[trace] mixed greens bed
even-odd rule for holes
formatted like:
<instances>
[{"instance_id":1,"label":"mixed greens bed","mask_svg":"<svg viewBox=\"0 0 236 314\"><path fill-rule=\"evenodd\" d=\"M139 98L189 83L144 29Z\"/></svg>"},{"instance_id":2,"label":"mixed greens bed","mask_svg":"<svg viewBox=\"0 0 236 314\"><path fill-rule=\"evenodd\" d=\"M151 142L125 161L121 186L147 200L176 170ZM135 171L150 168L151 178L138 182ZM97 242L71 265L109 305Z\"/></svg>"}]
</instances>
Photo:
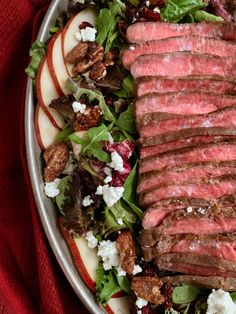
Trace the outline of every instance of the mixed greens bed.
<instances>
[{"instance_id":1,"label":"mixed greens bed","mask_svg":"<svg viewBox=\"0 0 236 314\"><path fill-rule=\"evenodd\" d=\"M152 271L158 274L155 264L143 262L139 242L139 234L143 213L142 209L138 207L136 188L138 177L138 134L136 129L132 106L135 95L135 87L130 73L123 68L119 56L121 49L127 44L125 33L128 26L137 21L166 21L176 23L208 21L222 21L223 17L215 15L210 9L209 1L191 0L145 1L133 0L123 1L119 0L109 1L104 0L96 1L84 1L70 1L68 11L58 18L54 27L49 30L53 37L64 28L68 20L83 10L89 8L97 12L95 27L89 24L82 25L79 31L89 28L96 28L95 46L90 38L84 58L80 60L83 69L78 70L78 60L72 71L74 75L68 78L66 83L67 95L61 95L48 106L58 111L63 118L64 126L57 134L52 145L44 148L45 172L51 180L46 180L44 189L47 196L52 198L56 205L59 215L63 217L63 227L71 237L82 237L86 239L90 248L98 250L99 264L97 269L96 294L98 300L105 306L112 296L121 291L130 295L131 312L136 313L206 313L208 292L190 284L174 287L165 287L162 292L166 300L161 306L144 303L140 306L131 290L130 277L121 267L119 261L119 253L114 245L121 230L131 230L136 248L135 275ZM38 70L47 53L48 44L37 41L32 44L30 51L31 62L25 72L32 78L35 87ZM96 53L96 57L102 53L98 65L87 66L88 53ZM230 296L235 300L235 293Z\"/></svg>"}]
</instances>

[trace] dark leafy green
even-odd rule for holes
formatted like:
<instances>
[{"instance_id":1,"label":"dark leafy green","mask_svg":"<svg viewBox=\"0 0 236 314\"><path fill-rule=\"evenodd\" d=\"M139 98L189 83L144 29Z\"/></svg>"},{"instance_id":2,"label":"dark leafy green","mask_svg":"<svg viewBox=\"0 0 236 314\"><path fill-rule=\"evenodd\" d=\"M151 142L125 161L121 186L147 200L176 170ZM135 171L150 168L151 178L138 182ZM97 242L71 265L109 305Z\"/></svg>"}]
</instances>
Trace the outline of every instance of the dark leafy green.
<instances>
[{"instance_id":1,"label":"dark leafy green","mask_svg":"<svg viewBox=\"0 0 236 314\"><path fill-rule=\"evenodd\" d=\"M29 54L31 58L31 61L27 68L26 67L25 71L29 77L30 76L33 79L35 79L40 63L42 59L46 53L46 48L47 48L45 44L39 41L35 41L34 44L33 42L29 51Z\"/></svg>"},{"instance_id":2,"label":"dark leafy green","mask_svg":"<svg viewBox=\"0 0 236 314\"><path fill-rule=\"evenodd\" d=\"M137 132L136 127L135 121L134 117L132 104L130 104L127 109L127 110L120 114L120 115L117 121L118 126L122 129L127 131L132 134Z\"/></svg>"},{"instance_id":3,"label":"dark leafy green","mask_svg":"<svg viewBox=\"0 0 236 314\"><path fill-rule=\"evenodd\" d=\"M58 143L63 141L67 141L69 140L68 137L72 132L73 134L73 128L68 124L66 124L62 130L57 134L55 141Z\"/></svg>"},{"instance_id":4,"label":"dark leafy green","mask_svg":"<svg viewBox=\"0 0 236 314\"><path fill-rule=\"evenodd\" d=\"M130 293L131 289L131 285L129 279L125 276L118 276L116 271L116 275L118 283L122 290L126 292L128 294Z\"/></svg>"},{"instance_id":5,"label":"dark leafy green","mask_svg":"<svg viewBox=\"0 0 236 314\"><path fill-rule=\"evenodd\" d=\"M63 207L68 200L69 200L69 196L66 193L66 192L69 188L70 184L72 181L72 177L70 176L64 176L66 177L62 178L58 186L58 188L60 192L55 198L56 203L62 215L64 215L63 208Z\"/></svg>"},{"instance_id":6,"label":"dark leafy green","mask_svg":"<svg viewBox=\"0 0 236 314\"><path fill-rule=\"evenodd\" d=\"M197 22L207 21L208 22L217 22L224 21L224 19L222 17L214 15L202 10L197 10L192 12L193 19Z\"/></svg>"},{"instance_id":7,"label":"dark leafy green","mask_svg":"<svg viewBox=\"0 0 236 314\"><path fill-rule=\"evenodd\" d=\"M129 74L127 77L126 76L122 82L122 89L115 93L119 98L129 98L134 96L135 91L134 85L134 81L131 75Z\"/></svg>"},{"instance_id":8,"label":"dark leafy green","mask_svg":"<svg viewBox=\"0 0 236 314\"><path fill-rule=\"evenodd\" d=\"M198 287L188 284L183 284L182 286L178 286L173 289L172 298L173 303L177 304L181 304L188 303L196 299L200 292L200 290Z\"/></svg>"},{"instance_id":9,"label":"dark leafy green","mask_svg":"<svg viewBox=\"0 0 236 314\"><path fill-rule=\"evenodd\" d=\"M232 292L230 295L234 303L236 303L236 292Z\"/></svg>"}]
</instances>

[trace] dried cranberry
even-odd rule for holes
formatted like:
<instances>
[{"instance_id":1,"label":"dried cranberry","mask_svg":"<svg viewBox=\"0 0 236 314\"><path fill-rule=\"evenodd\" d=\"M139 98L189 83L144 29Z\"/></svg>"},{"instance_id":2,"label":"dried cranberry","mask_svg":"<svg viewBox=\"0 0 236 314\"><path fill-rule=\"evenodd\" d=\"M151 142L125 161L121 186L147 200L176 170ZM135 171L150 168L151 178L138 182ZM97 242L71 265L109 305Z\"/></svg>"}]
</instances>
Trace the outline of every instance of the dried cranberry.
<instances>
[{"instance_id":1,"label":"dried cranberry","mask_svg":"<svg viewBox=\"0 0 236 314\"><path fill-rule=\"evenodd\" d=\"M160 21L160 13L153 11L145 7L143 7L140 11L140 17L146 19L148 21L156 21L154 22Z\"/></svg>"},{"instance_id":2,"label":"dried cranberry","mask_svg":"<svg viewBox=\"0 0 236 314\"><path fill-rule=\"evenodd\" d=\"M89 27L93 28L93 25L88 22L84 21L79 25L79 29L81 30L82 29L86 29L84 28Z\"/></svg>"},{"instance_id":3,"label":"dried cranberry","mask_svg":"<svg viewBox=\"0 0 236 314\"><path fill-rule=\"evenodd\" d=\"M163 305L165 308L166 309L171 308L173 306L172 299L172 294L173 290L171 285L170 284L166 284L162 287L161 291L162 289L162 294L165 298L165 301Z\"/></svg>"},{"instance_id":4,"label":"dried cranberry","mask_svg":"<svg viewBox=\"0 0 236 314\"><path fill-rule=\"evenodd\" d=\"M166 0L149 0L149 8L153 8L152 9L156 7L161 8L164 6L165 6L166 2Z\"/></svg>"},{"instance_id":5,"label":"dried cranberry","mask_svg":"<svg viewBox=\"0 0 236 314\"><path fill-rule=\"evenodd\" d=\"M144 306L141 310L142 314L157 314L159 313L155 310L157 309L153 309L151 308L147 305L148 306Z\"/></svg>"}]
</instances>

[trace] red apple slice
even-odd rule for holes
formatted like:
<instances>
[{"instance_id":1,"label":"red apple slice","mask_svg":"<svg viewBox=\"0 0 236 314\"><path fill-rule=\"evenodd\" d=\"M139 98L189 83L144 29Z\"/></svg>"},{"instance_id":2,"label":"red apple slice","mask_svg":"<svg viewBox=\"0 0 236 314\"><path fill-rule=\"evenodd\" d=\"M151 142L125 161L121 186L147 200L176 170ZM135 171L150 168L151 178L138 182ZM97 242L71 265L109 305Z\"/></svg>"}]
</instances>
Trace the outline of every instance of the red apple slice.
<instances>
[{"instance_id":1,"label":"red apple slice","mask_svg":"<svg viewBox=\"0 0 236 314\"><path fill-rule=\"evenodd\" d=\"M56 137L59 132L58 128L55 127L51 122L48 116L42 108L41 106L37 105L35 112L35 129L36 135L38 142L39 145L42 150L46 149L49 146L55 142Z\"/></svg>"},{"instance_id":2,"label":"red apple slice","mask_svg":"<svg viewBox=\"0 0 236 314\"><path fill-rule=\"evenodd\" d=\"M57 93L61 96L68 94L68 92L66 88L66 81L69 77L64 60L61 47L62 43L61 42L61 31L58 31L52 38L48 46L47 59L49 71L55 86Z\"/></svg>"},{"instance_id":3,"label":"red apple slice","mask_svg":"<svg viewBox=\"0 0 236 314\"><path fill-rule=\"evenodd\" d=\"M39 105L41 106L54 126L60 130L65 125L64 120L61 114L60 114L54 109L49 107L49 105L53 99L55 99L59 97L52 79L50 74L46 58L44 58L41 63L36 79L36 91Z\"/></svg>"},{"instance_id":4,"label":"red apple slice","mask_svg":"<svg viewBox=\"0 0 236 314\"><path fill-rule=\"evenodd\" d=\"M78 13L78 14L70 19L67 23L62 32L62 52L64 59L64 61L67 54L67 53L71 51L78 43L78 42L75 38L75 33L79 31L79 25L83 22L85 21L89 23L94 26L95 25L96 15L95 11L90 8L87 8ZM73 66L65 62L67 70L70 76L73 76L72 70Z\"/></svg>"},{"instance_id":5,"label":"red apple slice","mask_svg":"<svg viewBox=\"0 0 236 314\"><path fill-rule=\"evenodd\" d=\"M130 307L129 300L128 296L122 296L120 297L114 298L112 297L108 302L105 308L108 314L129 314L130 312Z\"/></svg>"}]
</instances>

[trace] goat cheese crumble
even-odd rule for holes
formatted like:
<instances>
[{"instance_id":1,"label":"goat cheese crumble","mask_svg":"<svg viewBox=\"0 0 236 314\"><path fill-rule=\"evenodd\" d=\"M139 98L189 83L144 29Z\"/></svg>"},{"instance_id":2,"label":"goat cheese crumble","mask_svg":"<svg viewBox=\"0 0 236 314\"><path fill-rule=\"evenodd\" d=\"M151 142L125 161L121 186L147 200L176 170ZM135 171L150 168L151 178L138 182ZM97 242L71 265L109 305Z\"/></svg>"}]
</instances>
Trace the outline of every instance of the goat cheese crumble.
<instances>
[{"instance_id":1,"label":"goat cheese crumble","mask_svg":"<svg viewBox=\"0 0 236 314\"><path fill-rule=\"evenodd\" d=\"M108 164L110 167L117 171L121 172L125 171L124 170L123 160L122 157L115 151L111 153L111 161L112 159L111 163Z\"/></svg>"},{"instance_id":2,"label":"goat cheese crumble","mask_svg":"<svg viewBox=\"0 0 236 314\"><path fill-rule=\"evenodd\" d=\"M110 168L108 167L104 167L103 170L106 175L112 177L112 173Z\"/></svg>"},{"instance_id":3,"label":"goat cheese crumble","mask_svg":"<svg viewBox=\"0 0 236 314\"><path fill-rule=\"evenodd\" d=\"M88 242L88 247L91 249L95 249L93 248L97 247L98 243L98 241L94 235L92 231L88 231L86 234L85 238Z\"/></svg>"},{"instance_id":4,"label":"goat cheese crumble","mask_svg":"<svg viewBox=\"0 0 236 314\"><path fill-rule=\"evenodd\" d=\"M134 275L138 274L138 273L142 272L142 268L138 265L134 265L134 267L132 273Z\"/></svg>"},{"instance_id":5,"label":"goat cheese crumble","mask_svg":"<svg viewBox=\"0 0 236 314\"><path fill-rule=\"evenodd\" d=\"M124 191L124 188L122 187L113 187L106 184L107 185L102 186L100 185L98 186L95 194L98 195L102 195L104 200L108 207L112 207L115 203L117 203L122 196Z\"/></svg>"},{"instance_id":6,"label":"goat cheese crumble","mask_svg":"<svg viewBox=\"0 0 236 314\"><path fill-rule=\"evenodd\" d=\"M86 109L86 105L76 101L75 100L72 104L73 111L76 113L80 112L81 113L83 114L84 113Z\"/></svg>"},{"instance_id":7,"label":"goat cheese crumble","mask_svg":"<svg viewBox=\"0 0 236 314\"><path fill-rule=\"evenodd\" d=\"M57 177L54 181L50 182L46 182L44 188L45 195L52 198L60 194L60 190L58 188L60 181L59 177L58 179Z\"/></svg>"},{"instance_id":8,"label":"goat cheese crumble","mask_svg":"<svg viewBox=\"0 0 236 314\"><path fill-rule=\"evenodd\" d=\"M76 40L80 42L81 41L86 42L86 41L90 42L94 42L96 37L97 30L93 27L87 27L83 29L82 29L78 32L75 33L75 36Z\"/></svg>"},{"instance_id":9,"label":"goat cheese crumble","mask_svg":"<svg viewBox=\"0 0 236 314\"><path fill-rule=\"evenodd\" d=\"M111 176L107 176L104 180L104 181L106 184L112 181L112 177Z\"/></svg>"},{"instance_id":10,"label":"goat cheese crumble","mask_svg":"<svg viewBox=\"0 0 236 314\"><path fill-rule=\"evenodd\" d=\"M123 219L122 218L118 218L117 221L117 222L119 225L123 225Z\"/></svg>"},{"instance_id":11,"label":"goat cheese crumble","mask_svg":"<svg viewBox=\"0 0 236 314\"><path fill-rule=\"evenodd\" d=\"M88 196L85 196L82 202L82 205L85 207L87 207L94 203L93 198L92 200L90 195L86 195Z\"/></svg>"},{"instance_id":12,"label":"goat cheese crumble","mask_svg":"<svg viewBox=\"0 0 236 314\"><path fill-rule=\"evenodd\" d=\"M117 270L117 275L120 276L126 276L126 273L120 265L116 268Z\"/></svg>"},{"instance_id":13,"label":"goat cheese crumble","mask_svg":"<svg viewBox=\"0 0 236 314\"><path fill-rule=\"evenodd\" d=\"M160 13L160 11L159 7L155 7L153 10L154 12L159 13Z\"/></svg>"},{"instance_id":14,"label":"goat cheese crumble","mask_svg":"<svg viewBox=\"0 0 236 314\"><path fill-rule=\"evenodd\" d=\"M236 314L236 305L232 300L229 293L224 291L221 289L217 290L213 289L207 300L208 307L207 310L206 314Z\"/></svg>"},{"instance_id":15,"label":"goat cheese crumble","mask_svg":"<svg viewBox=\"0 0 236 314\"><path fill-rule=\"evenodd\" d=\"M100 242L98 246L98 251L97 255L101 258L103 262L103 266L104 270L109 270L113 267L118 267L120 262L119 257L118 251L116 246L116 242L113 242L109 240L104 240Z\"/></svg>"},{"instance_id":16,"label":"goat cheese crumble","mask_svg":"<svg viewBox=\"0 0 236 314\"><path fill-rule=\"evenodd\" d=\"M136 306L140 309L141 309L148 304L148 301L144 299L137 297L137 299L135 303Z\"/></svg>"}]
</instances>

